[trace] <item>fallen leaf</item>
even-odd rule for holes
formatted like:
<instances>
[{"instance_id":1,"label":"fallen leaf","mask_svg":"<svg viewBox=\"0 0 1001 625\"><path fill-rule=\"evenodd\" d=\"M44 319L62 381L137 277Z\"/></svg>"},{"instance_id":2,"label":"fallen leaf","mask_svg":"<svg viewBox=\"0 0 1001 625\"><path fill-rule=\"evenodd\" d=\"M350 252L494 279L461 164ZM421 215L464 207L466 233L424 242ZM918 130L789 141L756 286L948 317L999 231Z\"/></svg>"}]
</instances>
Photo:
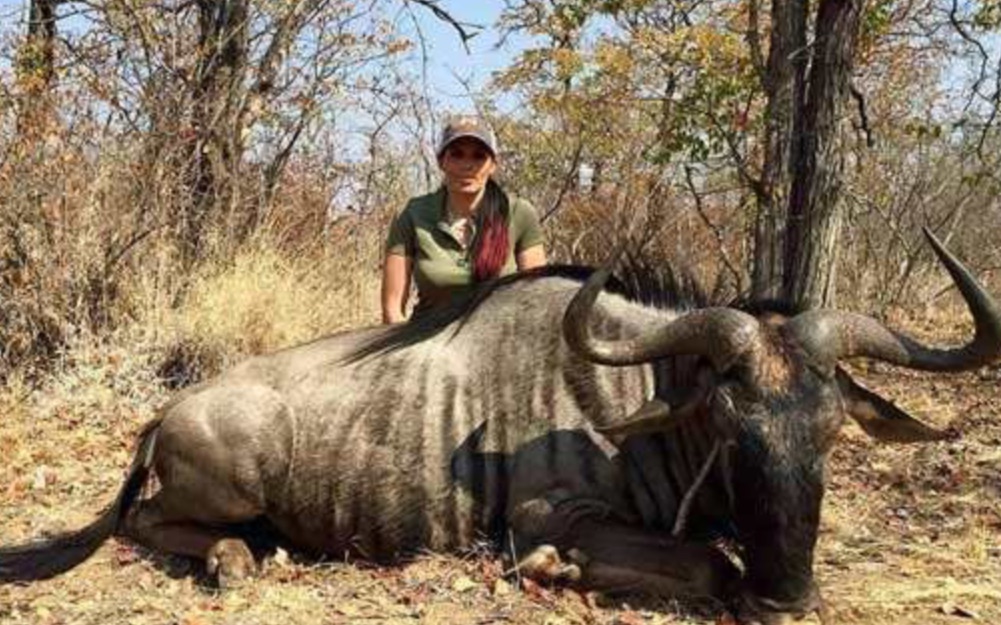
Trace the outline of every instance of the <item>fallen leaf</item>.
<instances>
[{"instance_id":1,"label":"fallen leaf","mask_svg":"<svg viewBox=\"0 0 1001 625\"><path fill-rule=\"evenodd\" d=\"M32 482L32 490L42 490L54 480L50 481L49 474L50 470L48 466L42 465L35 470Z\"/></svg>"},{"instance_id":2,"label":"fallen leaf","mask_svg":"<svg viewBox=\"0 0 1001 625\"><path fill-rule=\"evenodd\" d=\"M466 576L461 576L454 580L451 588L457 592L466 592L480 586L477 582Z\"/></svg>"},{"instance_id":3,"label":"fallen leaf","mask_svg":"<svg viewBox=\"0 0 1001 625\"><path fill-rule=\"evenodd\" d=\"M513 589L511 585L508 582L501 578L500 578L495 581L493 588L493 596L505 596L511 593Z\"/></svg>"},{"instance_id":4,"label":"fallen leaf","mask_svg":"<svg viewBox=\"0 0 1001 625\"><path fill-rule=\"evenodd\" d=\"M16 498L25 492L28 487L28 483L24 478L12 480L8 486L6 491L6 495L11 498Z\"/></svg>"},{"instance_id":5,"label":"fallen leaf","mask_svg":"<svg viewBox=\"0 0 1001 625\"><path fill-rule=\"evenodd\" d=\"M119 566L123 566L131 564L135 562L139 559L139 555L137 551L133 546L126 544L119 543L115 545L114 554L114 560Z\"/></svg>"},{"instance_id":6,"label":"fallen leaf","mask_svg":"<svg viewBox=\"0 0 1001 625\"><path fill-rule=\"evenodd\" d=\"M716 625L738 625L738 621L736 619L730 612L724 612L718 616L716 620Z\"/></svg>"},{"instance_id":7,"label":"fallen leaf","mask_svg":"<svg viewBox=\"0 0 1001 625\"><path fill-rule=\"evenodd\" d=\"M590 610L598 609L598 602L601 596L597 591L589 590L590 591L578 592L579 596L583 604Z\"/></svg>"},{"instance_id":8,"label":"fallen leaf","mask_svg":"<svg viewBox=\"0 0 1001 625\"><path fill-rule=\"evenodd\" d=\"M533 580L524 576L521 581L523 590L530 598L549 604L553 603L554 600L551 592L550 592Z\"/></svg>"},{"instance_id":9,"label":"fallen leaf","mask_svg":"<svg viewBox=\"0 0 1001 625\"><path fill-rule=\"evenodd\" d=\"M646 621L639 613L629 610L618 615L615 621L615 625L645 625Z\"/></svg>"},{"instance_id":10,"label":"fallen leaf","mask_svg":"<svg viewBox=\"0 0 1001 625\"><path fill-rule=\"evenodd\" d=\"M945 601L940 608L941 612L947 615L956 616L973 619L978 619L979 617L978 613L958 605L951 601Z\"/></svg>"},{"instance_id":11,"label":"fallen leaf","mask_svg":"<svg viewBox=\"0 0 1001 625\"><path fill-rule=\"evenodd\" d=\"M223 600L224 606L228 611L238 611L244 608L248 605L248 600L241 595L239 591L234 590L226 593Z\"/></svg>"},{"instance_id":12,"label":"fallen leaf","mask_svg":"<svg viewBox=\"0 0 1001 625\"><path fill-rule=\"evenodd\" d=\"M345 616L352 617L359 617L363 616L363 612L358 606L351 603L346 603L336 607L335 610L341 614Z\"/></svg>"},{"instance_id":13,"label":"fallen leaf","mask_svg":"<svg viewBox=\"0 0 1001 625\"><path fill-rule=\"evenodd\" d=\"M275 552L271 559L273 564L279 567L286 567L290 565L290 560L289 553L285 549L278 547Z\"/></svg>"},{"instance_id":14,"label":"fallen leaf","mask_svg":"<svg viewBox=\"0 0 1001 625\"><path fill-rule=\"evenodd\" d=\"M209 612L217 612L223 610L223 606L216 599L211 601L204 601L199 603L198 607L204 611Z\"/></svg>"}]
</instances>

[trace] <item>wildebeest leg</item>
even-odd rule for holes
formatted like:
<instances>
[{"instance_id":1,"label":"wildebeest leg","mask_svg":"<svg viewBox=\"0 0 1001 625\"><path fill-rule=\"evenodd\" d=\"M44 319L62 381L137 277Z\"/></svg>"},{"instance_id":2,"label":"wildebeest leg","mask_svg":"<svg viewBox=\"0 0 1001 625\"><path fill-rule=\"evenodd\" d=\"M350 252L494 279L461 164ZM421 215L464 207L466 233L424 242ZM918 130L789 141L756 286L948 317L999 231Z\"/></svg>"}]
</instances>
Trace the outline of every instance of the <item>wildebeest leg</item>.
<instances>
[{"instance_id":1,"label":"wildebeest leg","mask_svg":"<svg viewBox=\"0 0 1001 625\"><path fill-rule=\"evenodd\" d=\"M577 500L559 494L552 498L561 502L554 506L549 500L540 498L522 503L513 510L510 520L516 539L528 555L519 562L520 569L527 575L547 581L566 579L609 592L637 592L670 597L722 597L729 594L741 574L725 555L708 545L676 540L667 532L659 532L628 525L608 519L601 502ZM565 554L569 564L559 558L559 553ZM525 550L524 545L535 545L535 549ZM559 550L556 554L549 550L549 545Z\"/></svg>"},{"instance_id":2,"label":"wildebeest leg","mask_svg":"<svg viewBox=\"0 0 1001 625\"><path fill-rule=\"evenodd\" d=\"M567 552L582 568L581 584L611 592L638 592L668 597L707 597L724 598L732 593L740 576L739 570L724 554L709 545L678 540L665 533L598 520L587 520L578 524L574 531Z\"/></svg>"},{"instance_id":3,"label":"wildebeest leg","mask_svg":"<svg viewBox=\"0 0 1001 625\"><path fill-rule=\"evenodd\" d=\"M256 386L203 389L171 408L160 425L154 458L154 469L162 487L153 498L135 506L126 519L124 534L156 549L205 559L209 573L217 576L221 587L232 584L253 573L255 566L249 549L227 526L254 520L266 512L266 484L281 484L288 467L288 453L293 437L288 429L291 418L280 397L270 389Z\"/></svg>"},{"instance_id":4,"label":"wildebeest leg","mask_svg":"<svg viewBox=\"0 0 1001 625\"><path fill-rule=\"evenodd\" d=\"M177 506L170 496L161 492L148 501L143 502L130 512L123 529L125 535L149 548L205 560L208 573L216 577L221 588L230 587L255 573L256 567L252 553L242 539L233 537L222 524L210 524L193 520L189 515L185 514L187 506Z\"/></svg>"}]
</instances>

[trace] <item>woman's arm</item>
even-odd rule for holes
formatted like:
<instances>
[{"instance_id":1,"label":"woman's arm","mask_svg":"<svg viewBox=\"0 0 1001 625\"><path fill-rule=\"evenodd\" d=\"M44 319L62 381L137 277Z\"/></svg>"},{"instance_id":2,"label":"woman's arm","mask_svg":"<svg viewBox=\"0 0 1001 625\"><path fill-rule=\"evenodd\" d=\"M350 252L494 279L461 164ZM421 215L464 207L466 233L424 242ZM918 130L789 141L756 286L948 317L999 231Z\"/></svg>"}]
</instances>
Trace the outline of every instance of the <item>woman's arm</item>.
<instances>
[{"instance_id":1,"label":"woman's arm","mask_svg":"<svg viewBox=\"0 0 1001 625\"><path fill-rule=\"evenodd\" d=\"M404 312L410 290L410 279L413 261L411 257L391 253L386 255L383 269L381 302L383 323L390 324L405 321L406 317Z\"/></svg>"},{"instance_id":2,"label":"woman's arm","mask_svg":"<svg viewBox=\"0 0 1001 625\"><path fill-rule=\"evenodd\" d=\"M544 246L540 244L524 250L516 255L517 267L519 271L524 271L546 265L547 261Z\"/></svg>"}]
</instances>

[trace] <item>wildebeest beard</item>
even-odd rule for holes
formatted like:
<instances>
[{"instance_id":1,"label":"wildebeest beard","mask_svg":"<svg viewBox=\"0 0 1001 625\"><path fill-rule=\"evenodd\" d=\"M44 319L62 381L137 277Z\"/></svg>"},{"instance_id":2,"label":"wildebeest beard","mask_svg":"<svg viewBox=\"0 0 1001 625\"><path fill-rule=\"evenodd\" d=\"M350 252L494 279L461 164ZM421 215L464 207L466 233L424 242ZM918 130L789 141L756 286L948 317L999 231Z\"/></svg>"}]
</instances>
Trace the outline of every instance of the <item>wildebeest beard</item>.
<instances>
[{"instance_id":1,"label":"wildebeest beard","mask_svg":"<svg viewBox=\"0 0 1001 625\"><path fill-rule=\"evenodd\" d=\"M732 446L732 486L735 496L733 514L745 572L745 585L752 594L778 605L793 607L806 602L813 591L813 561L824 489L824 465L826 452L815 449L806 427L792 427L787 423L773 423L770 432L744 419Z\"/></svg>"}]
</instances>

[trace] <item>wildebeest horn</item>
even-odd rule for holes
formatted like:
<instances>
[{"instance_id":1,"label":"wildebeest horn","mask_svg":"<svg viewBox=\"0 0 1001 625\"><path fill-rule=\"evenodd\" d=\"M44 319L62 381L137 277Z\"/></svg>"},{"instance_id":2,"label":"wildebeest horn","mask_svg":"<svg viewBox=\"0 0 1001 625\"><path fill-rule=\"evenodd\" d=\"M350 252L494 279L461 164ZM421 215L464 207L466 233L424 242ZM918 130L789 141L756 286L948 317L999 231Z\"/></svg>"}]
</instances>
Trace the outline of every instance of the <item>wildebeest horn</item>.
<instances>
[{"instance_id":1,"label":"wildebeest horn","mask_svg":"<svg viewBox=\"0 0 1001 625\"><path fill-rule=\"evenodd\" d=\"M978 283L966 267L947 250L926 227L924 233L939 259L948 271L966 302L975 324L975 335L969 343L961 347L949 349L939 349L927 347L908 337L887 328L875 319L858 314L821 310L804 312L790 321L791 328L804 348L821 362L833 367L838 359L859 356L870 357L910 368L934 371L956 371L972 369L1001 360L1001 308Z\"/></svg>"},{"instance_id":2,"label":"wildebeest horn","mask_svg":"<svg viewBox=\"0 0 1001 625\"><path fill-rule=\"evenodd\" d=\"M759 336L758 322L750 315L733 309L721 308L708 308L689 312L659 328L635 337L616 340L595 339L590 330L590 313L597 298L623 250L620 249L599 269L592 274L570 303L563 318L563 333L569 345L590 360L596 363L617 366L639 364L672 355L688 354L705 356L711 360L717 371L724 371L757 341Z\"/></svg>"}]
</instances>

